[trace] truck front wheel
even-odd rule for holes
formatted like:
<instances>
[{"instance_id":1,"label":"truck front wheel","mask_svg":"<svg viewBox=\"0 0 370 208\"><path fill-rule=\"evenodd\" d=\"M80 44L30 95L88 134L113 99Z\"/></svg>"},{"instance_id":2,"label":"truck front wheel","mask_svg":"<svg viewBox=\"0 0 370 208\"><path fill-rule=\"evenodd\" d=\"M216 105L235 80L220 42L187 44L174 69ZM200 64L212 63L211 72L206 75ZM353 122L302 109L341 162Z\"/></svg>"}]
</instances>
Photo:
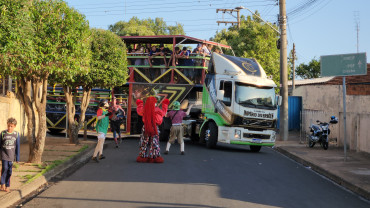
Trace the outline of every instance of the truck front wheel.
<instances>
[{"instance_id":1,"label":"truck front wheel","mask_svg":"<svg viewBox=\"0 0 370 208\"><path fill-rule=\"evenodd\" d=\"M205 139L207 148L213 148L217 145L218 135L218 129L217 125L213 122L209 122L207 128L205 130Z\"/></svg>"},{"instance_id":2,"label":"truck front wheel","mask_svg":"<svg viewBox=\"0 0 370 208\"><path fill-rule=\"evenodd\" d=\"M259 152L261 148L261 146L251 145L250 144L250 148L251 152Z\"/></svg>"}]
</instances>

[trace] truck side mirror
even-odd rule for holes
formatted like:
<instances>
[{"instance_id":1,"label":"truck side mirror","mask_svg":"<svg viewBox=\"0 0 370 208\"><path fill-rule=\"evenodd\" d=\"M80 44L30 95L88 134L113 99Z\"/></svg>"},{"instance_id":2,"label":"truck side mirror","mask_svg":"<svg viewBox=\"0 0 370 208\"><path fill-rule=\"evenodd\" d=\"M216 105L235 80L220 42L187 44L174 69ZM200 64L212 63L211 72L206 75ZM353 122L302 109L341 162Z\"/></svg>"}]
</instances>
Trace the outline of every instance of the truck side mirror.
<instances>
[{"instance_id":1,"label":"truck side mirror","mask_svg":"<svg viewBox=\"0 0 370 208\"><path fill-rule=\"evenodd\" d=\"M217 99L219 100L223 100L224 99L224 95L225 91L223 90L218 90L217 93Z\"/></svg>"},{"instance_id":2,"label":"truck side mirror","mask_svg":"<svg viewBox=\"0 0 370 208\"><path fill-rule=\"evenodd\" d=\"M278 95L277 96L276 100L277 98L277 105L280 106L281 106L282 102L282 96Z\"/></svg>"}]
</instances>

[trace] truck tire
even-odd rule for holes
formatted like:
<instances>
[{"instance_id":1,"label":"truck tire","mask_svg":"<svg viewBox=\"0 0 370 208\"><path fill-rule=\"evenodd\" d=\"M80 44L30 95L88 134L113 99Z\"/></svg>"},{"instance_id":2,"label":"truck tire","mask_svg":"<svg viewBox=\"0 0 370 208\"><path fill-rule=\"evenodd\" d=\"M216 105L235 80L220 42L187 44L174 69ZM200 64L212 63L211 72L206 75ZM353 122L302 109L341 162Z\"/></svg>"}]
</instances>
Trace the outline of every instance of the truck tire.
<instances>
[{"instance_id":1,"label":"truck tire","mask_svg":"<svg viewBox=\"0 0 370 208\"><path fill-rule=\"evenodd\" d=\"M192 142L198 142L200 138L199 139L199 134L195 133L196 128L196 124L198 123L195 122L190 125L192 125L191 129L191 133L190 138Z\"/></svg>"},{"instance_id":2,"label":"truck tire","mask_svg":"<svg viewBox=\"0 0 370 208\"><path fill-rule=\"evenodd\" d=\"M216 147L218 138L218 129L217 125L213 122L209 122L206 129L205 130L205 140L207 148L212 148Z\"/></svg>"},{"instance_id":3,"label":"truck tire","mask_svg":"<svg viewBox=\"0 0 370 208\"><path fill-rule=\"evenodd\" d=\"M58 134L64 131L64 129L58 129L52 128L48 128L50 134Z\"/></svg>"},{"instance_id":4,"label":"truck tire","mask_svg":"<svg viewBox=\"0 0 370 208\"><path fill-rule=\"evenodd\" d=\"M253 152L259 152L262 146L250 145L250 151Z\"/></svg>"}]
</instances>

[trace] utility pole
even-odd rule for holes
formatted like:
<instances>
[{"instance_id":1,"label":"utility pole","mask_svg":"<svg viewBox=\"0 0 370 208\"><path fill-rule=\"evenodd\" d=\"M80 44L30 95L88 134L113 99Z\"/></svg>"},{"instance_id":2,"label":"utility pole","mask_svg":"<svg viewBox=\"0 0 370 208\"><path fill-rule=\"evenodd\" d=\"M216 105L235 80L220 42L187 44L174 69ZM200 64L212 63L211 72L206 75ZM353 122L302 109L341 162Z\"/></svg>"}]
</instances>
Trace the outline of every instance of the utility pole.
<instances>
[{"instance_id":1,"label":"utility pole","mask_svg":"<svg viewBox=\"0 0 370 208\"><path fill-rule=\"evenodd\" d=\"M281 90L280 90L282 97L282 105L280 109L280 139L284 141L288 141L288 87L287 80L288 82L287 65L287 42L286 23L287 19L286 18L286 1L284 0L280 0L279 2L280 16L279 14L280 36L280 62L281 78L280 76L281 82Z\"/></svg>"},{"instance_id":2,"label":"utility pole","mask_svg":"<svg viewBox=\"0 0 370 208\"><path fill-rule=\"evenodd\" d=\"M359 33L360 27L359 12L357 11L358 12L354 12L355 18L356 29L357 35L357 53L359 53Z\"/></svg>"},{"instance_id":3,"label":"utility pole","mask_svg":"<svg viewBox=\"0 0 370 208\"><path fill-rule=\"evenodd\" d=\"M295 85L295 44L293 43L292 59L292 66L293 64L292 68L293 72L292 79L292 95L294 95Z\"/></svg>"},{"instance_id":4,"label":"utility pole","mask_svg":"<svg viewBox=\"0 0 370 208\"><path fill-rule=\"evenodd\" d=\"M218 13L220 11L224 13L231 13L229 14L233 16L232 14L233 12L237 12L237 22L231 21L217 21L218 24L222 23L226 23L224 24L227 25L229 23L233 25L236 24L238 25L238 28L240 28L240 9L236 8L237 9L216 9L216 13Z\"/></svg>"}]
</instances>

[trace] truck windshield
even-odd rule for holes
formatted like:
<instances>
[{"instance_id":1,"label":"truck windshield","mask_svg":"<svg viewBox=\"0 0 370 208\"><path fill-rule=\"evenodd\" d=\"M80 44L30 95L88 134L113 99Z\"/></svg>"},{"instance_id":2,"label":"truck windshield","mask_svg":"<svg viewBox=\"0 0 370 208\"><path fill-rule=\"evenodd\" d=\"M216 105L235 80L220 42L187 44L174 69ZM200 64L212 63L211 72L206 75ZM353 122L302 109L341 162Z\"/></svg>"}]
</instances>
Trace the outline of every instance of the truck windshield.
<instances>
[{"instance_id":1,"label":"truck windshield","mask_svg":"<svg viewBox=\"0 0 370 208\"><path fill-rule=\"evenodd\" d=\"M243 106L248 107L252 107L270 109L275 109L276 107L275 95L275 91L273 87L259 87L236 82L236 94L235 98L237 103Z\"/></svg>"}]
</instances>

